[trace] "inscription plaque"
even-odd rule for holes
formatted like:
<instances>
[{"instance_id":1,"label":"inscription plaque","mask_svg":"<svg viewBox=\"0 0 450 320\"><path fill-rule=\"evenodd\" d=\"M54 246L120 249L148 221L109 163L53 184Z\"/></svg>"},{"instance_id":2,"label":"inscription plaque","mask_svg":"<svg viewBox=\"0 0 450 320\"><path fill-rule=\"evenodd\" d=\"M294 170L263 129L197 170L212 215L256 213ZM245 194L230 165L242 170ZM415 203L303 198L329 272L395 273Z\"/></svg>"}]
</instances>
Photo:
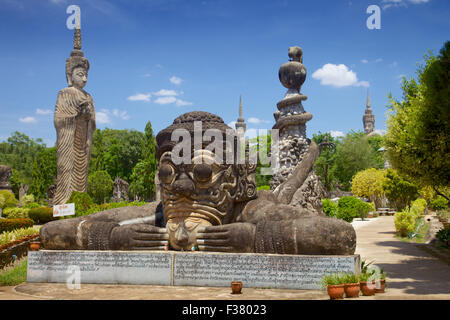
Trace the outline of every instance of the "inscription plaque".
<instances>
[{"instance_id":1,"label":"inscription plaque","mask_svg":"<svg viewBox=\"0 0 450 320\"><path fill-rule=\"evenodd\" d=\"M175 252L135 251L78 251L43 250L29 252L27 282L55 282L66 283L70 275L70 270L76 269L80 271L80 283L129 284L142 284L188 286L224 286L229 287L231 281L243 281L245 287L264 288L303 289L320 289L320 283L322 276L329 273L344 272L350 272L359 273L359 255L345 256L321 256L236 253Z\"/></svg>"},{"instance_id":2,"label":"inscription plaque","mask_svg":"<svg viewBox=\"0 0 450 320\"><path fill-rule=\"evenodd\" d=\"M246 287L266 288L303 289L320 289L322 276L329 273L346 272L359 273L359 256L318 256L296 255L250 254L204 254L193 253L191 254L175 254L174 267L174 285L213 286L229 286L231 281L243 281Z\"/></svg>"},{"instance_id":3,"label":"inscription plaque","mask_svg":"<svg viewBox=\"0 0 450 320\"><path fill-rule=\"evenodd\" d=\"M27 282L66 282L70 275L70 268L74 266L80 270L80 283L136 284L170 285L171 277L171 255L168 253L143 252L97 251L30 251L28 257L28 263Z\"/></svg>"}]
</instances>

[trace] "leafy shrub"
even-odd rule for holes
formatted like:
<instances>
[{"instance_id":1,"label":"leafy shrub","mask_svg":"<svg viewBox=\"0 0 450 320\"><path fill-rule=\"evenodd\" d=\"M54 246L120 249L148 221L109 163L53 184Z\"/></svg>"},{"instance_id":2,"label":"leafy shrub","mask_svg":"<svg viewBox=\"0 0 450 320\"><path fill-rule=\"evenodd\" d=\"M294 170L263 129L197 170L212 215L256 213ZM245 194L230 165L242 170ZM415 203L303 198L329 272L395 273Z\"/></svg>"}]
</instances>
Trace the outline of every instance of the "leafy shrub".
<instances>
[{"instance_id":1,"label":"leafy shrub","mask_svg":"<svg viewBox=\"0 0 450 320\"><path fill-rule=\"evenodd\" d=\"M437 198L431 201L430 205L431 209L435 210L439 210L447 208L448 202L444 197L440 196L437 197Z\"/></svg>"},{"instance_id":2,"label":"leafy shrub","mask_svg":"<svg viewBox=\"0 0 450 320\"><path fill-rule=\"evenodd\" d=\"M448 227L440 229L436 235L436 237L446 248L450 248L450 227Z\"/></svg>"},{"instance_id":3,"label":"leafy shrub","mask_svg":"<svg viewBox=\"0 0 450 320\"><path fill-rule=\"evenodd\" d=\"M425 210L427 206L427 203L425 199L416 199L416 200L412 202L410 210L409 210L415 217L417 219L423 215Z\"/></svg>"},{"instance_id":4,"label":"leafy shrub","mask_svg":"<svg viewBox=\"0 0 450 320\"><path fill-rule=\"evenodd\" d=\"M385 179L383 181L383 189L387 198L391 204L395 207L397 211L400 211L407 207L414 200L419 196L418 187L414 184L405 179L397 173L397 171L393 169L386 169Z\"/></svg>"},{"instance_id":5,"label":"leafy shrub","mask_svg":"<svg viewBox=\"0 0 450 320\"><path fill-rule=\"evenodd\" d=\"M103 170L99 170L89 175L88 180L88 194L91 196L95 203L101 203L105 202L107 198L111 197L113 191L114 183L107 171Z\"/></svg>"},{"instance_id":6,"label":"leafy shrub","mask_svg":"<svg viewBox=\"0 0 450 320\"><path fill-rule=\"evenodd\" d=\"M37 227L30 227L26 228L22 228L11 231L7 231L0 233L0 245L3 245L8 243L12 241L19 240L27 236L39 234L39 228Z\"/></svg>"},{"instance_id":7,"label":"leafy shrub","mask_svg":"<svg viewBox=\"0 0 450 320\"><path fill-rule=\"evenodd\" d=\"M118 202L106 203L98 205L96 204L92 205L89 209L85 211L80 213L80 217L82 214L82 216L89 215L94 213L112 209L121 207L132 206L141 206L147 204L147 202L141 202L137 201L131 202L121 201L123 202Z\"/></svg>"},{"instance_id":8,"label":"leafy shrub","mask_svg":"<svg viewBox=\"0 0 450 320\"><path fill-rule=\"evenodd\" d=\"M270 186L268 185L263 185L258 187L257 186L257 190L269 190L270 192Z\"/></svg>"},{"instance_id":9,"label":"leafy shrub","mask_svg":"<svg viewBox=\"0 0 450 320\"><path fill-rule=\"evenodd\" d=\"M75 205L75 215L78 216L83 215L83 212L87 211L94 204L92 198L86 193L81 192L73 191L67 203L74 203Z\"/></svg>"},{"instance_id":10,"label":"leafy shrub","mask_svg":"<svg viewBox=\"0 0 450 320\"><path fill-rule=\"evenodd\" d=\"M15 207L12 208L10 207L6 208L3 211L4 216L8 219L21 219L28 218L28 213L30 209Z\"/></svg>"},{"instance_id":11,"label":"leafy shrub","mask_svg":"<svg viewBox=\"0 0 450 320\"><path fill-rule=\"evenodd\" d=\"M28 214L30 219L31 219L37 224L44 224L51 221L59 219L57 217L53 217L53 209L51 208L45 207L41 207L39 208L34 208L30 210Z\"/></svg>"},{"instance_id":12,"label":"leafy shrub","mask_svg":"<svg viewBox=\"0 0 450 320\"><path fill-rule=\"evenodd\" d=\"M3 208L4 204L5 206L6 200L4 196L0 194L0 208Z\"/></svg>"},{"instance_id":13,"label":"leafy shrub","mask_svg":"<svg viewBox=\"0 0 450 320\"><path fill-rule=\"evenodd\" d=\"M416 221L416 217L414 213L413 213L408 210L402 210L404 211L397 212L394 217L394 222L397 233L399 236L404 237L408 236L410 232L414 232L415 225Z\"/></svg>"},{"instance_id":14,"label":"leafy shrub","mask_svg":"<svg viewBox=\"0 0 450 320\"><path fill-rule=\"evenodd\" d=\"M351 196L344 196L338 200L338 208L336 216L338 218L348 222L352 222L353 218L357 217L357 213L356 208L359 203L363 201L355 197Z\"/></svg>"},{"instance_id":15,"label":"leafy shrub","mask_svg":"<svg viewBox=\"0 0 450 320\"><path fill-rule=\"evenodd\" d=\"M360 200L360 202L356 203L356 207L355 208L357 216L364 220L364 218L367 218L368 214L370 211L374 211L374 207L372 203L368 203Z\"/></svg>"},{"instance_id":16,"label":"leafy shrub","mask_svg":"<svg viewBox=\"0 0 450 320\"><path fill-rule=\"evenodd\" d=\"M7 190L0 190L0 194L4 199L4 203L1 208L15 207L16 206L18 202L13 193Z\"/></svg>"},{"instance_id":17,"label":"leafy shrub","mask_svg":"<svg viewBox=\"0 0 450 320\"><path fill-rule=\"evenodd\" d=\"M29 219L0 219L0 232L11 231L15 230L15 229L32 227L33 225L33 220Z\"/></svg>"},{"instance_id":18,"label":"leafy shrub","mask_svg":"<svg viewBox=\"0 0 450 320\"><path fill-rule=\"evenodd\" d=\"M33 208L39 208L40 206L39 204L35 202L33 202L25 204L22 208L32 209Z\"/></svg>"},{"instance_id":19,"label":"leafy shrub","mask_svg":"<svg viewBox=\"0 0 450 320\"><path fill-rule=\"evenodd\" d=\"M33 194L28 194L23 196L21 201L23 205L29 204L34 202L35 199Z\"/></svg>"},{"instance_id":20,"label":"leafy shrub","mask_svg":"<svg viewBox=\"0 0 450 320\"><path fill-rule=\"evenodd\" d=\"M338 204L326 198L327 199L322 199L321 201L323 205L323 210L326 215L332 217L336 216L336 213L338 208Z\"/></svg>"}]
</instances>

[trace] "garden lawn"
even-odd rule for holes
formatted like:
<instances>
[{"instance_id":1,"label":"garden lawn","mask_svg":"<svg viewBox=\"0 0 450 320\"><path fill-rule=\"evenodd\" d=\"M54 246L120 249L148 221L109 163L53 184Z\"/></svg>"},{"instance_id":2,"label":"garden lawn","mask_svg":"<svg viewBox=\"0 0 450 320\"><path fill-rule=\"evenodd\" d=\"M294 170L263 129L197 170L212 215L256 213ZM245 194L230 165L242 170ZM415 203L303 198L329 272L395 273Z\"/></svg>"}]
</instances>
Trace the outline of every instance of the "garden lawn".
<instances>
[{"instance_id":1,"label":"garden lawn","mask_svg":"<svg viewBox=\"0 0 450 320\"><path fill-rule=\"evenodd\" d=\"M0 286L14 286L26 281L27 277L27 259L24 259L20 264L12 269L2 272L0 272Z\"/></svg>"}]
</instances>

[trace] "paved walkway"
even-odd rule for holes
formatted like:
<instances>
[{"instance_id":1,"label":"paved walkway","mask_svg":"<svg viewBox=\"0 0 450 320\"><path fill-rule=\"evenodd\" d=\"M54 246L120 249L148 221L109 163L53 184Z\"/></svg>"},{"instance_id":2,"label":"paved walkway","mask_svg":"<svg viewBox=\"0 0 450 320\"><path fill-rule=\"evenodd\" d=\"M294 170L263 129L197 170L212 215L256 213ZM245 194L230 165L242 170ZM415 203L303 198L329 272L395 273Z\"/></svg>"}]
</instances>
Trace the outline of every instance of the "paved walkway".
<instances>
[{"instance_id":1,"label":"paved walkway","mask_svg":"<svg viewBox=\"0 0 450 320\"><path fill-rule=\"evenodd\" d=\"M357 252L363 260L372 261L384 269L387 274L387 286L386 293L368 297L361 296L358 300L396 299L439 299L450 300L450 266L437 258L418 248L416 244L403 242L394 237L395 229L392 216L384 216L366 221L359 221L354 224L357 235ZM243 288L243 293L239 295L232 295L229 288L193 287L142 286L130 285L96 285L82 284L80 290L68 290L65 284L47 284L26 283L13 287L0 287L0 299L85 299L89 300L94 299L148 299L175 300L182 299L203 300L218 299L223 300L246 299L259 300L279 299L284 300L314 300L329 299L325 291L305 290L255 289Z\"/></svg>"}]
</instances>

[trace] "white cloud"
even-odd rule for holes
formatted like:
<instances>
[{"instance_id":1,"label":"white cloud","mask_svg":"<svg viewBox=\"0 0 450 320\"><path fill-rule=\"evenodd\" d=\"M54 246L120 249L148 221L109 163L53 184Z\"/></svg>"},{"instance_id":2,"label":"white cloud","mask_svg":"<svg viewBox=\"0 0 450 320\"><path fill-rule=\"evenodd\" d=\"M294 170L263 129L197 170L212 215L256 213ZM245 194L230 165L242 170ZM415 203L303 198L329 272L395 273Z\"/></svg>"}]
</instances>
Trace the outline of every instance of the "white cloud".
<instances>
[{"instance_id":1,"label":"white cloud","mask_svg":"<svg viewBox=\"0 0 450 320\"><path fill-rule=\"evenodd\" d=\"M385 4L382 7L383 10L385 10L391 7L408 7L407 4L407 3L414 4L420 4L427 3L430 1L428 0L384 0L381 2Z\"/></svg>"},{"instance_id":2,"label":"white cloud","mask_svg":"<svg viewBox=\"0 0 450 320\"><path fill-rule=\"evenodd\" d=\"M59 4L63 4L67 2L67 0L50 0L51 3L59 5Z\"/></svg>"},{"instance_id":3,"label":"white cloud","mask_svg":"<svg viewBox=\"0 0 450 320\"><path fill-rule=\"evenodd\" d=\"M169 79L171 83L178 85L182 83L183 79L180 78L175 76L173 76Z\"/></svg>"},{"instance_id":4,"label":"white cloud","mask_svg":"<svg viewBox=\"0 0 450 320\"><path fill-rule=\"evenodd\" d=\"M136 94L127 98L127 100L132 101L150 101L151 93L145 94L137 93L139 94Z\"/></svg>"},{"instance_id":5,"label":"white cloud","mask_svg":"<svg viewBox=\"0 0 450 320\"><path fill-rule=\"evenodd\" d=\"M181 93L179 93L174 90L170 90L162 89L157 92L154 92L153 95L158 96L177 96Z\"/></svg>"},{"instance_id":6,"label":"white cloud","mask_svg":"<svg viewBox=\"0 0 450 320\"><path fill-rule=\"evenodd\" d=\"M389 67L394 68L392 67L397 67L398 65L397 61L392 62L394 63L389 64Z\"/></svg>"},{"instance_id":7,"label":"white cloud","mask_svg":"<svg viewBox=\"0 0 450 320\"><path fill-rule=\"evenodd\" d=\"M356 73L349 69L346 65L342 64L337 65L328 63L321 68L315 71L311 76L315 79L320 80L322 85L330 85L335 87L358 86L369 87L369 82L365 81L359 81L357 77Z\"/></svg>"},{"instance_id":8,"label":"white cloud","mask_svg":"<svg viewBox=\"0 0 450 320\"><path fill-rule=\"evenodd\" d=\"M36 114L41 115L49 115L53 113L53 111L49 109L38 109L40 108L36 109Z\"/></svg>"},{"instance_id":9,"label":"white cloud","mask_svg":"<svg viewBox=\"0 0 450 320\"><path fill-rule=\"evenodd\" d=\"M164 67L160 64L156 64L156 67L161 69Z\"/></svg>"},{"instance_id":10,"label":"white cloud","mask_svg":"<svg viewBox=\"0 0 450 320\"><path fill-rule=\"evenodd\" d=\"M28 116L29 117L24 117L19 119L20 122L25 123L36 123L37 121L34 117Z\"/></svg>"},{"instance_id":11,"label":"white cloud","mask_svg":"<svg viewBox=\"0 0 450 320\"><path fill-rule=\"evenodd\" d=\"M179 99L176 99L176 104L177 106L181 106L192 105L192 103L190 102Z\"/></svg>"},{"instance_id":12,"label":"white cloud","mask_svg":"<svg viewBox=\"0 0 450 320\"><path fill-rule=\"evenodd\" d=\"M143 77L151 77L151 74L150 73L146 73L141 76Z\"/></svg>"},{"instance_id":13,"label":"white cloud","mask_svg":"<svg viewBox=\"0 0 450 320\"><path fill-rule=\"evenodd\" d=\"M104 124L111 123L111 120L109 116L109 111L105 109L100 110L102 111L96 111L96 122L100 124Z\"/></svg>"},{"instance_id":14,"label":"white cloud","mask_svg":"<svg viewBox=\"0 0 450 320\"><path fill-rule=\"evenodd\" d=\"M334 138L340 137L344 137L345 135L345 133L341 131L332 131L334 130L330 131L330 135Z\"/></svg>"},{"instance_id":15,"label":"white cloud","mask_svg":"<svg viewBox=\"0 0 450 320\"><path fill-rule=\"evenodd\" d=\"M130 117L127 113L127 111L121 111L117 109L114 109L113 111L113 115L116 117L121 118L123 120L129 120L130 118Z\"/></svg>"},{"instance_id":16,"label":"white cloud","mask_svg":"<svg viewBox=\"0 0 450 320\"><path fill-rule=\"evenodd\" d=\"M382 58L378 58L373 62L378 63L383 61L383 59Z\"/></svg>"},{"instance_id":17,"label":"white cloud","mask_svg":"<svg viewBox=\"0 0 450 320\"><path fill-rule=\"evenodd\" d=\"M255 124L266 123L270 123L270 121L266 120L262 120L255 117L251 117L249 118L248 118L247 122L250 123Z\"/></svg>"},{"instance_id":18,"label":"white cloud","mask_svg":"<svg viewBox=\"0 0 450 320\"><path fill-rule=\"evenodd\" d=\"M365 64L367 64L369 61L366 59L362 59L361 62Z\"/></svg>"},{"instance_id":19,"label":"white cloud","mask_svg":"<svg viewBox=\"0 0 450 320\"><path fill-rule=\"evenodd\" d=\"M155 100L154 102L158 104L169 104L173 103L177 101L177 98L176 98L172 96L163 96L165 97L161 97Z\"/></svg>"}]
</instances>

